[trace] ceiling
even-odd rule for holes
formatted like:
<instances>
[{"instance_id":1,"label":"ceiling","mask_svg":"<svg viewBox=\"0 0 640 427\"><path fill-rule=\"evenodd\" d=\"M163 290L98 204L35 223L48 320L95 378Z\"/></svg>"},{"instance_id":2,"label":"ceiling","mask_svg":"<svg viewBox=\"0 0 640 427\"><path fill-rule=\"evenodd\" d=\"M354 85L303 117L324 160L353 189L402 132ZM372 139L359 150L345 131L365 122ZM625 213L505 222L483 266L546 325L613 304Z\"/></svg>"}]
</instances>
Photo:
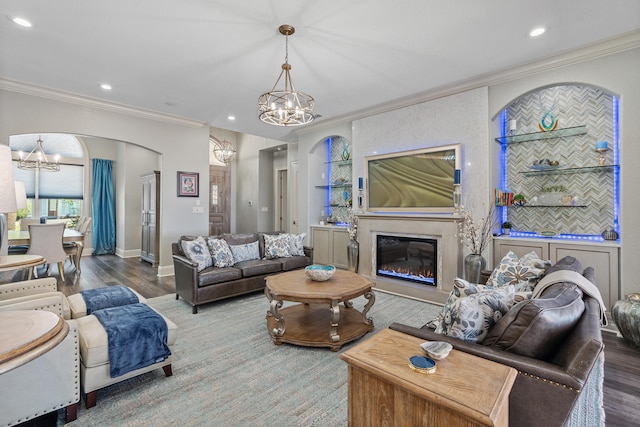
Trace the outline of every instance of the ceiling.
<instances>
[{"instance_id":1,"label":"ceiling","mask_svg":"<svg viewBox=\"0 0 640 427\"><path fill-rule=\"evenodd\" d=\"M82 0L3 1L0 8L0 78L204 122L216 127L285 141L293 139L292 129L265 125L257 119L257 97L273 87L285 57L285 38L277 30L281 24L292 24L297 31L289 38L289 60L292 79L296 89L314 96L318 121L334 119L476 77L577 48L640 29L640 0L617 0L611 3L598 0L460 0L454 1L412 0L381 1L363 0L138 0L86 1ZM547 27L547 33L537 38L528 37L529 31L538 25ZM13 17L22 17L33 23L30 29L12 23ZM101 90L100 83L110 83L112 91Z\"/></svg>"}]
</instances>

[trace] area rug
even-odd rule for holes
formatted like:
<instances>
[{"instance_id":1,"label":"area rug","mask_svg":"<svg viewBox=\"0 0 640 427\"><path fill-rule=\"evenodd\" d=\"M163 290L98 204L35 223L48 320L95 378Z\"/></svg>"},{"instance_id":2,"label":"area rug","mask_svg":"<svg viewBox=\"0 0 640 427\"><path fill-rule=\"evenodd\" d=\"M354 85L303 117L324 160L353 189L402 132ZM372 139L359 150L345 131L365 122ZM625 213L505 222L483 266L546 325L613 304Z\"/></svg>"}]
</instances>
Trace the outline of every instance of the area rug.
<instances>
[{"instance_id":1,"label":"area rug","mask_svg":"<svg viewBox=\"0 0 640 427\"><path fill-rule=\"evenodd\" d=\"M358 343L347 344L337 353L325 348L308 348L284 344L277 346L273 344L266 328L267 301L262 293L201 306L197 315L191 314L191 307L171 295L149 299L148 303L178 325L178 338L175 348L172 377L166 377L160 369L97 391L97 407L87 410L82 403L77 420L66 425L71 427L98 426L306 426L347 426L347 397L348 377L347 364L339 359L339 354ZM438 306L376 291L376 301L369 314L374 320L374 334L395 321L418 326L435 317L442 309ZM597 398L584 390L580 400L588 406L596 407ZM354 306L361 310L367 300L361 298L354 300ZM60 412L58 426L65 425ZM600 382L600 399L603 387Z\"/></svg>"},{"instance_id":2,"label":"area rug","mask_svg":"<svg viewBox=\"0 0 640 427\"><path fill-rule=\"evenodd\" d=\"M173 377L166 377L160 369L97 391L97 406L86 411L83 401L77 419L67 426L170 426L347 426L347 364L339 359L339 354L358 342L345 345L337 353L325 348L307 348L286 344L274 345L267 330L265 316L268 309L267 299L261 292L246 296L201 306L197 315L191 314L191 307L173 294L147 300L149 304L178 325L178 338L174 350ZM441 307L376 291L376 301L369 314L374 320L375 329L361 340L397 321L413 325L421 325L441 312ZM361 311L367 299L359 298L352 302Z\"/></svg>"}]
</instances>

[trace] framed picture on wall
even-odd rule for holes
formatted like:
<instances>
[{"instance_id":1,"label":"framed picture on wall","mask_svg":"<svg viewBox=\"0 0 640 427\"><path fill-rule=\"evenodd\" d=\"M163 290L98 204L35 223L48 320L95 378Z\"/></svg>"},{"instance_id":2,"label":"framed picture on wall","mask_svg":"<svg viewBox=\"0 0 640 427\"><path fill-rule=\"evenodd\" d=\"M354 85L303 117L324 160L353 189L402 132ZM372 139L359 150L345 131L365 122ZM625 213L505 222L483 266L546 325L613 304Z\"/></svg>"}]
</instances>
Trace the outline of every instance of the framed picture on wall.
<instances>
[{"instance_id":1,"label":"framed picture on wall","mask_svg":"<svg viewBox=\"0 0 640 427\"><path fill-rule=\"evenodd\" d=\"M177 197L199 197L199 173L191 172L177 171Z\"/></svg>"}]
</instances>

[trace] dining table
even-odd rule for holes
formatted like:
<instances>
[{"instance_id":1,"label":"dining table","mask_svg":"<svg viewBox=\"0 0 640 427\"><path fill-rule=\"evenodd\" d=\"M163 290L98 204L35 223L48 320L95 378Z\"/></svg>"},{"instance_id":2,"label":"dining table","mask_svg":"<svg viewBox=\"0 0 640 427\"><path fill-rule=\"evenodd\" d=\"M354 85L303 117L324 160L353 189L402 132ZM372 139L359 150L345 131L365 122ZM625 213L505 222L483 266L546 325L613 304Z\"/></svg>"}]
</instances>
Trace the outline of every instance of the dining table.
<instances>
[{"instance_id":1,"label":"dining table","mask_svg":"<svg viewBox=\"0 0 640 427\"><path fill-rule=\"evenodd\" d=\"M30 234L28 230L8 230L8 246L19 245L30 245ZM84 234L77 230L64 228L62 242L74 242L84 244ZM80 264L81 252L75 257L76 269L80 272Z\"/></svg>"},{"instance_id":2,"label":"dining table","mask_svg":"<svg viewBox=\"0 0 640 427\"><path fill-rule=\"evenodd\" d=\"M30 235L28 230L8 230L8 243L10 246L17 245L29 245L30 241ZM84 242L84 234L78 231L73 229L69 229L65 228L63 235L63 242Z\"/></svg>"}]
</instances>

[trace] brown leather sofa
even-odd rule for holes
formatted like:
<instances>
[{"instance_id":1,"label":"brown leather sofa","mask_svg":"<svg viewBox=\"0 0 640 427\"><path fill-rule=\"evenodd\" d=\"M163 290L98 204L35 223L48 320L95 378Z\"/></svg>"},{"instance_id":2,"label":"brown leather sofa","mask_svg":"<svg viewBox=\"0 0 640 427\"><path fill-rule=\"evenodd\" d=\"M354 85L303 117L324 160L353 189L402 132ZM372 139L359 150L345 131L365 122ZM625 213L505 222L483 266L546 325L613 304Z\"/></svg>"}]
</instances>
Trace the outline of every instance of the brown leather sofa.
<instances>
[{"instance_id":1,"label":"brown leather sofa","mask_svg":"<svg viewBox=\"0 0 640 427\"><path fill-rule=\"evenodd\" d=\"M191 305L193 314L197 313L199 305L265 289L265 277L277 273L303 268L313 263L313 248L305 246L304 250L305 256L296 256L271 259L264 259L264 234L276 235L280 232L265 233L223 234L219 237L225 240L231 245L237 245L251 243L258 241L260 259L237 262L233 266L220 268L214 266L198 271L197 263L191 261L186 257L181 244L181 240L194 240L198 236L182 236L178 242L172 244L176 286L176 299L182 298Z\"/></svg>"},{"instance_id":2,"label":"brown leather sofa","mask_svg":"<svg viewBox=\"0 0 640 427\"><path fill-rule=\"evenodd\" d=\"M455 349L513 367L519 372L509 397L509 425L521 427L554 426L563 426L567 421L583 387L604 347L601 332L600 306L598 301L585 293L582 297L584 309L576 325L548 348L538 350L547 355L541 359L528 356L481 343L473 343L438 334L426 325L420 328L396 323L391 324L389 328L431 341L445 341L451 343ZM575 292L576 284L569 282L563 282L552 285L544 291L540 298L557 298L562 292ZM593 282L593 269L589 266L581 275ZM553 325L547 324L544 328L549 333L553 333ZM550 323L562 326L563 322L561 317ZM569 269L565 266L571 263L565 261L561 269Z\"/></svg>"}]
</instances>

